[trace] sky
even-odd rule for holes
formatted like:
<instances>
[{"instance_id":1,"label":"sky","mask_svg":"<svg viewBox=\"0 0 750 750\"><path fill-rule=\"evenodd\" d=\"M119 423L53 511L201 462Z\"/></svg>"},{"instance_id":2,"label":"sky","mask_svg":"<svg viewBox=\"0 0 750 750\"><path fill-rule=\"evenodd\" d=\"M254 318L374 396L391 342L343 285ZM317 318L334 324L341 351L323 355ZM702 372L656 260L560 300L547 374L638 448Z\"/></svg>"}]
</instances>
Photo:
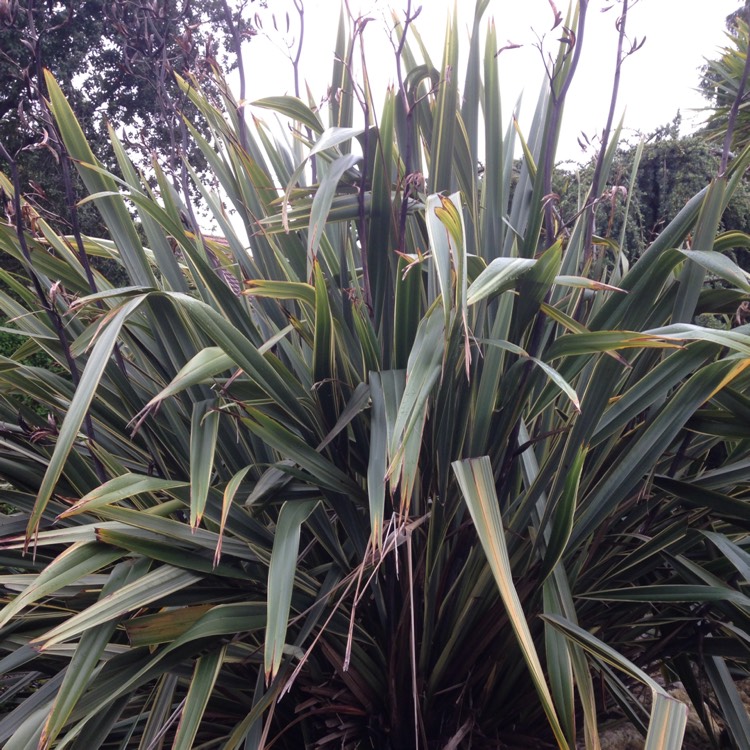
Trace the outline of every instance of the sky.
<instances>
[{"instance_id":1,"label":"sky","mask_svg":"<svg viewBox=\"0 0 750 750\"><path fill-rule=\"evenodd\" d=\"M624 62L616 117L625 114L625 135L633 140L671 122L680 110L683 118L683 133L695 128L703 116L695 111L706 104L696 90L705 58L715 57L719 47L725 43L725 17L740 5L740 0L631 0L626 32L630 41L645 41L642 47ZM622 9L622 0L590 0L579 68L569 93L559 151L563 158L578 160L587 158L578 144L582 132L592 139L606 123L617 44L616 20ZM552 14L550 0L491 0L482 26L494 18L500 43L511 42L522 47L504 51L499 58L503 114L509 114L523 92L520 121L522 129L532 114L545 73L536 40L546 34L553 40L560 30L550 33ZM293 0L268 0L268 10L258 12L264 29L246 48L245 66L248 73L248 100L295 91L289 55L299 37L299 23ZM306 0L305 5L305 35L300 67L303 87L306 83L316 97L323 97L331 69L341 0ZM348 0L350 12L371 17L365 31L366 48L370 50L368 65L374 90L382 90L395 79L395 62L389 35L391 7L403 15L408 0ZM436 65L440 62L446 24L455 0L412 0L412 8L423 7L415 24ZM459 0L459 25L465 50L474 4L469 0ZM566 0L554 0L563 15L567 9ZM291 25L286 31L286 12Z\"/></svg>"}]
</instances>

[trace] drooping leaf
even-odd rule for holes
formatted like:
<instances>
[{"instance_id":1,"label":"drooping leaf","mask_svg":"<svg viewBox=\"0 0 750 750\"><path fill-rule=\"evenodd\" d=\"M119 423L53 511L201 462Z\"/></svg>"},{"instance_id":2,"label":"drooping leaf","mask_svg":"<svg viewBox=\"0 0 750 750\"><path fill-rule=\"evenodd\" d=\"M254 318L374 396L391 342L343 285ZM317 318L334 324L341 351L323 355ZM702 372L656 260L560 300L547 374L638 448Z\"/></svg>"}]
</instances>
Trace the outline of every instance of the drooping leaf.
<instances>
[{"instance_id":1,"label":"drooping leaf","mask_svg":"<svg viewBox=\"0 0 750 750\"><path fill-rule=\"evenodd\" d=\"M112 352L122 327L130 314L136 310L145 299L142 295L125 303L117 312L97 340L60 430L56 445L37 496L34 511L30 516L27 528L27 535L31 538L38 530L39 522L63 470L66 461L78 437L78 433L94 396L99 382L111 358Z\"/></svg>"},{"instance_id":2,"label":"drooping leaf","mask_svg":"<svg viewBox=\"0 0 750 750\"><path fill-rule=\"evenodd\" d=\"M101 506L112 504L124 499L128 499L144 493L163 493L175 488L187 486L187 482L168 480L131 473L127 473L110 480L88 493L67 510L60 514L59 518L64 518L85 512L90 512Z\"/></svg>"},{"instance_id":3,"label":"drooping leaf","mask_svg":"<svg viewBox=\"0 0 750 750\"><path fill-rule=\"evenodd\" d=\"M553 732L561 748L568 746L558 719L521 602L514 584L505 541L505 535L500 514L491 467L488 457L453 462L452 466L484 550L520 647Z\"/></svg>"},{"instance_id":4,"label":"drooping leaf","mask_svg":"<svg viewBox=\"0 0 750 750\"><path fill-rule=\"evenodd\" d=\"M32 644L41 651L46 650L92 628L113 620L172 593L183 589L200 580L200 576L180 569L165 565L157 568L99 600L94 604L33 640Z\"/></svg>"},{"instance_id":5,"label":"drooping leaf","mask_svg":"<svg viewBox=\"0 0 750 750\"><path fill-rule=\"evenodd\" d=\"M687 706L668 694L662 687L630 661L586 631L560 617L545 615L544 619L560 630L592 654L646 685L651 689L653 701L648 733L645 747L649 750L679 750L682 746L683 738L687 721Z\"/></svg>"},{"instance_id":6,"label":"drooping leaf","mask_svg":"<svg viewBox=\"0 0 750 750\"><path fill-rule=\"evenodd\" d=\"M295 503L287 502L283 506L279 516L268 575L268 622L264 650L264 666L267 683L278 674L285 643L293 590L301 527L316 505L313 500Z\"/></svg>"}]
</instances>

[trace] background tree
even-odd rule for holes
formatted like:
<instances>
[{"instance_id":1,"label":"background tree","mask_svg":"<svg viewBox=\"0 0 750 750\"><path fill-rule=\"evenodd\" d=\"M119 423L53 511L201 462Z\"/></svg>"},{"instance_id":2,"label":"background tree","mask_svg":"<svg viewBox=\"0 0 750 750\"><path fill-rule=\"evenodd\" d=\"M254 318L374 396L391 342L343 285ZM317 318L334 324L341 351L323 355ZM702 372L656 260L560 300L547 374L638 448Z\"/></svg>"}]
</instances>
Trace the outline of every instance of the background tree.
<instances>
[{"instance_id":1,"label":"background tree","mask_svg":"<svg viewBox=\"0 0 750 750\"><path fill-rule=\"evenodd\" d=\"M219 64L225 71L238 67L243 45L255 32L246 12L251 0L155 0L146 4L129 0L72 0L67 4L29 0L0 1L0 143L15 163L21 190L29 208L68 235L107 235L107 229L92 204L76 205L82 186L75 172L66 161L65 151L42 100L47 94L42 73L44 67L52 71L64 89L90 142L95 144L98 158L111 168L115 163L105 123L114 122L138 164L147 166L153 157L162 164L183 191L189 190L187 176L179 167L183 153L200 173L207 165L201 151L185 136L181 113L200 123L200 114L177 89L174 73L193 76L211 91L211 70ZM91 262L113 282L124 282L120 266L109 259L93 258ZM11 354L21 342L16 335L0 331L0 352ZM22 263L5 255L1 270L18 275ZM0 206L11 220L13 207L5 193L0 194ZM78 251L85 265L83 245L78 241ZM0 279L3 289L14 295L13 289Z\"/></svg>"},{"instance_id":2,"label":"background tree","mask_svg":"<svg viewBox=\"0 0 750 750\"><path fill-rule=\"evenodd\" d=\"M0 140L10 154L15 154L28 198L49 217L65 223L65 199L59 171L49 167L60 155L50 151L50 123L39 100L46 93L40 73L44 67L52 71L70 99L88 138L96 145L100 160L111 161L104 121L115 122L131 150L147 162L155 155L174 175L183 150L199 170L205 163L196 148L179 137L180 127L179 113L184 110L195 120L198 114L178 92L173 73L193 74L206 86L209 81L208 71L219 62L225 70L237 67L243 44L255 33L245 10L255 0L241 0L230 5L229 0L156 0L147 4L128 0L74 0L66 5L34 0L9 0L0 5ZM83 230L94 230L94 213L89 211L81 216Z\"/></svg>"},{"instance_id":3,"label":"background tree","mask_svg":"<svg viewBox=\"0 0 750 750\"><path fill-rule=\"evenodd\" d=\"M679 137L679 118L672 123L652 133L641 148L632 144L623 146L615 157L609 179L598 197L596 235L622 245L621 249L630 263L638 258L687 202L717 171L721 157L720 148L701 133ZM563 221L569 221L579 209L578 200L580 186L589 183L594 166L591 162L575 173L561 171L557 176L556 189L561 198L560 211ZM750 232L750 190L743 182L738 187L722 219L721 229L729 227L746 233ZM734 258L746 270L750 269L750 257L744 248L734 250ZM640 156L632 188L630 184L634 164L640 150Z\"/></svg>"}]
</instances>

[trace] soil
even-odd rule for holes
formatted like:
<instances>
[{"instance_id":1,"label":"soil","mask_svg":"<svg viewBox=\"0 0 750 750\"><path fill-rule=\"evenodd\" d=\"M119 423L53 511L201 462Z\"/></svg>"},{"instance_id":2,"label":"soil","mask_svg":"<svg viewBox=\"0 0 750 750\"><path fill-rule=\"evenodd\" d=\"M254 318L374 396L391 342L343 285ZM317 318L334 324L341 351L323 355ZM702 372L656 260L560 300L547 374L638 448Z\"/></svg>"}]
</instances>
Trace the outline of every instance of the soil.
<instances>
[{"instance_id":1,"label":"soil","mask_svg":"<svg viewBox=\"0 0 750 750\"><path fill-rule=\"evenodd\" d=\"M644 738L631 724L624 721L605 728L600 733L601 746L602 750L642 750L644 746ZM687 704L689 708L688 719L682 750L704 750L713 747L702 724L687 695L681 686L676 686L668 691L672 696ZM736 684L743 703L750 716L750 680L745 680ZM723 727L722 721L716 719L714 723L716 737L720 737ZM721 746L732 747L727 743Z\"/></svg>"}]
</instances>

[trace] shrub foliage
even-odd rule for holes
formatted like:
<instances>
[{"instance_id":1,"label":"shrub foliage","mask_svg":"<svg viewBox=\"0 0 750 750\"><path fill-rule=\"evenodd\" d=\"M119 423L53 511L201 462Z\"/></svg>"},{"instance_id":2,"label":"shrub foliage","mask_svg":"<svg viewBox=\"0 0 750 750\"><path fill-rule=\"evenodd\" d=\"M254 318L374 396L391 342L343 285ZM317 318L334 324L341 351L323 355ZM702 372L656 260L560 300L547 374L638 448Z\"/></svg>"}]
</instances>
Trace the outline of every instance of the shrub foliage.
<instances>
[{"instance_id":1,"label":"shrub foliage","mask_svg":"<svg viewBox=\"0 0 750 750\"><path fill-rule=\"evenodd\" d=\"M616 705L648 738L648 748L679 748L686 712L653 675L680 678L711 734L711 711L719 712L738 745L749 734L732 679L748 665L748 482L750 478L750 337L744 327L718 331L693 325L696 312L734 310L748 298L748 277L723 252L742 238L718 231L721 214L750 161L746 151L688 202L632 265L594 233L596 202L584 195L575 223L561 223L549 198L562 105L575 68L587 4L569 21L541 94L534 124L526 138L502 126L494 26L480 23L488 1L478 1L461 94L456 76L460 33L449 25L442 62L433 63L413 40L410 18L400 28L400 87L387 93L375 119L371 94L349 78L356 41L342 16L329 98L319 110L289 96L255 102L255 111L289 119L288 141L258 118L245 125L242 102L203 93L190 79L179 82L209 126L203 133L186 124L222 188L219 195L190 173L221 232L219 238L186 228L184 196L155 165L157 191L141 178L112 132L120 175L101 170L56 82L48 78L51 107L63 140L108 228L109 239L81 238L86 255L114 258L128 275L130 286L117 289L94 271L92 284L74 242L40 220L31 227L0 225L0 249L24 263L26 277L6 277L16 297L0 293L0 306L34 348L60 363L55 371L0 357L0 474L7 485L2 498L18 512L2 519L1 700L0 740L6 748L509 747L574 747L579 734L594 749L602 717ZM17 407L17 394L43 404L48 417ZM703 290L708 271L728 281L725 290ZM514 152L525 154L517 184L510 190ZM366 103L364 128L355 124L356 91ZM616 137L602 159L602 185L613 160Z\"/></svg>"}]
</instances>

